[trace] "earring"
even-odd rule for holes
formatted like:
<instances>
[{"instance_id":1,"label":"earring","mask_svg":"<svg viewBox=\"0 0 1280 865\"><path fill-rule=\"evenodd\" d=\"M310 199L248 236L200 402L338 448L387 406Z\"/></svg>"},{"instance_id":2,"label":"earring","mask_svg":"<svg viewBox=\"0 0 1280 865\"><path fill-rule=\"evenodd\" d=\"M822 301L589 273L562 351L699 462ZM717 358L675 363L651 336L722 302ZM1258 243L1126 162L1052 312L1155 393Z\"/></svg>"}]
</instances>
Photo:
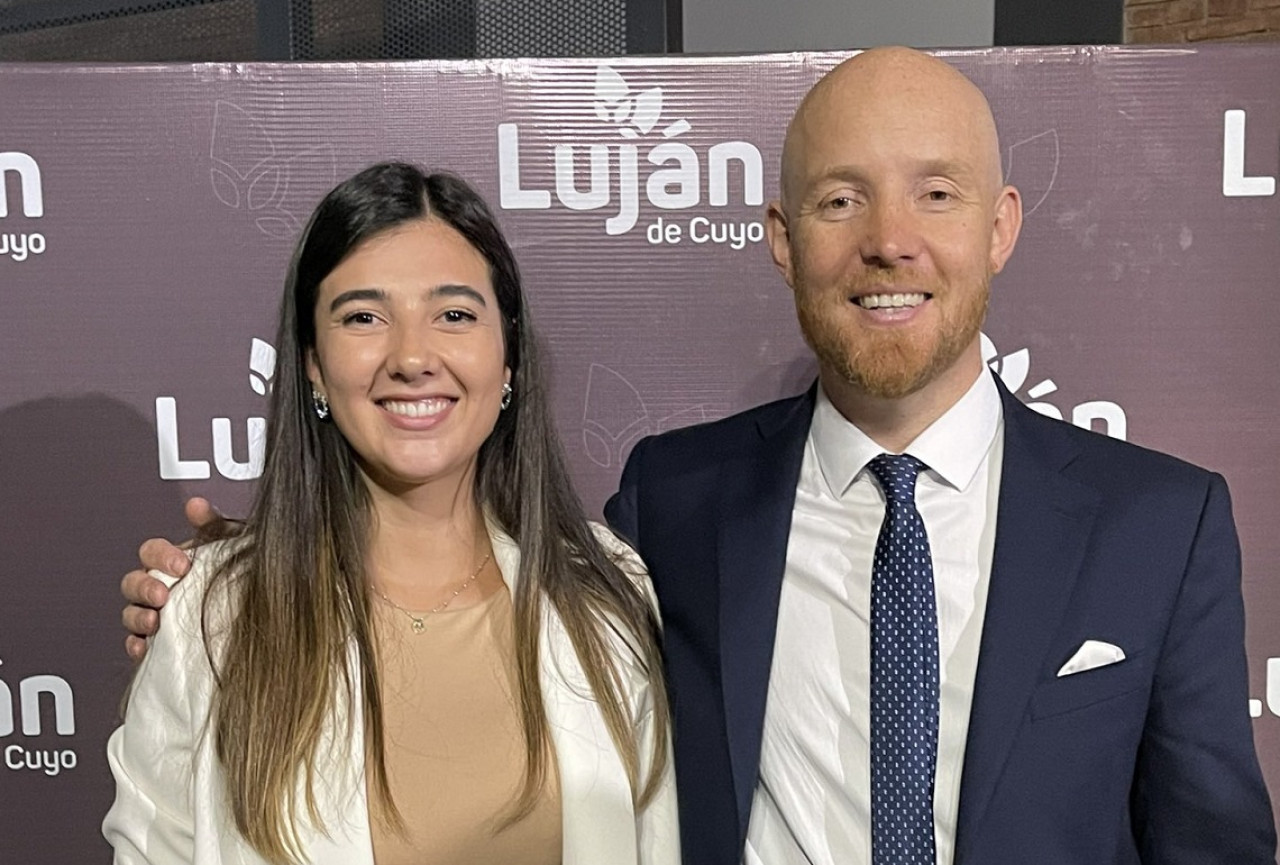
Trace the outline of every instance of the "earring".
<instances>
[{"instance_id":1,"label":"earring","mask_svg":"<svg viewBox=\"0 0 1280 865\"><path fill-rule=\"evenodd\" d=\"M330 414L330 408L326 396L318 391L317 389L313 388L312 395L313 409L318 419L322 421L326 420Z\"/></svg>"},{"instance_id":2,"label":"earring","mask_svg":"<svg viewBox=\"0 0 1280 865\"><path fill-rule=\"evenodd\" d=\"M505 410L510 406L513 396L513 389L509 383L504 383L502 390L502 396L500 402L500 409Z\"/></svg>"}]
</instances>

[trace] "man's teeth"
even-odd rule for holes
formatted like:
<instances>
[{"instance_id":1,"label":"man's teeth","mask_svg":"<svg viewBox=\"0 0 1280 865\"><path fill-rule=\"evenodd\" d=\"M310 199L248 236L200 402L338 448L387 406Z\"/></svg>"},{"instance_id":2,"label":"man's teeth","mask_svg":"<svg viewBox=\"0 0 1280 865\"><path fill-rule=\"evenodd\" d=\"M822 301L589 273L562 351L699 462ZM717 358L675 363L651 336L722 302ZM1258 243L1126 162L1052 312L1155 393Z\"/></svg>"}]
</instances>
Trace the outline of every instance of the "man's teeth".
<instances>
[{"instance_id":1,"label":"man's teeth","mask_svg":"<svg viewBox=\"0 0 1280 865\"><path fill-rule=\"evenodd\" d=\"M381 403L384 409L394 414L412 418L421 418L436 415L443 411L450 405L451 401L447 399L431 399L427 400L409 402L386 400Z\"/></svg>"},{"instance_id":2,"label":"man's teeth","mask_svg":"<svg viewBox=\"0 0 1280 865\"><path fill-rule=\"evenodd\" d=\"M872 309L894 307L916 307L925 301L926 297L924 293L897 294L884 294L868 295L857 298L857 303L865 309Z\"/></svg>"}]
</instances>

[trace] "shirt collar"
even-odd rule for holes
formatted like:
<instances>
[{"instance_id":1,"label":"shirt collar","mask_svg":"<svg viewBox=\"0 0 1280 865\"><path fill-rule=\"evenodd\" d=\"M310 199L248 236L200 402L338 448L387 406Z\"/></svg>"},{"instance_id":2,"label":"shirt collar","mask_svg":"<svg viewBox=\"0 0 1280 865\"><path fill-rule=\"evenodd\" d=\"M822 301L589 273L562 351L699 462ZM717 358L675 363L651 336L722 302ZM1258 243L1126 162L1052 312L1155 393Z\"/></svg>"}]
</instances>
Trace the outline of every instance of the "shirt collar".
<instances>
[{"instance_id":1,"label":"shirt collar","mask_svg":"<svg viewBox=\"0 0 1280 865\"><path fill-rule=\"evenodd\" d=\"M972 482L994 441L1002 420L1002 403L993 375L984 373L979 376L959 401L920 434L904 451L923 461L937 477L956 490L963 491ZM810 439L823 477L832 495L838 498L847 490L867 464L885 450L840 414L819 386L810 432Z\"/></svg>"}]
</instances>

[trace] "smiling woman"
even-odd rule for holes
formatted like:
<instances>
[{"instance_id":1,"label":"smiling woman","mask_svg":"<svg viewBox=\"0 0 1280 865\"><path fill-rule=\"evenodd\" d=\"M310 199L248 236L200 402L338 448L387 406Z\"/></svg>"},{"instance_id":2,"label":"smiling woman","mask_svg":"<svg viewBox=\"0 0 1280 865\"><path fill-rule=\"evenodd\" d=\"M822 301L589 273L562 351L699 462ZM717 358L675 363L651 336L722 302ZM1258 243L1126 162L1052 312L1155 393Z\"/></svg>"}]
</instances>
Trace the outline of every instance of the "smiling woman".
<instances>
[{"instance_id":1,"label":"smiling woman","mask_svg":"<svg viewBox=\"0 0 1280 865\"><path fill-rule=\"evenodd\" d=\"M316 394L324 398L364 472L378 480L379 487L421 487L424 493L443 483L455 487L472 473L479 448L496 425L504 388L511 374L505 363L502 317L485 258L447 223L434 219L412 221L361 244L322 281L315 309L316 345L308 356L308 375Z\"/></svg>"},{"instance_id":2,"label":"smiling woman","mask_svg":"<svg viewBox=\"0 0 1280 865\"><path fill-rule=\"evenodd\" d=\"M108 744L118 795L103 827L120 863L554 863L676 865L679 852L657 618L644 566L623 542L588 521L570 485L546 400L544 379L513 256L486 204L460 179L397 163L372 166L335 188L317 208L297 248L282 303L265 467L250 518L233 536L197 548L191 573L176 590L133 686L124 724Z\"/></svg>"}]
</instances>

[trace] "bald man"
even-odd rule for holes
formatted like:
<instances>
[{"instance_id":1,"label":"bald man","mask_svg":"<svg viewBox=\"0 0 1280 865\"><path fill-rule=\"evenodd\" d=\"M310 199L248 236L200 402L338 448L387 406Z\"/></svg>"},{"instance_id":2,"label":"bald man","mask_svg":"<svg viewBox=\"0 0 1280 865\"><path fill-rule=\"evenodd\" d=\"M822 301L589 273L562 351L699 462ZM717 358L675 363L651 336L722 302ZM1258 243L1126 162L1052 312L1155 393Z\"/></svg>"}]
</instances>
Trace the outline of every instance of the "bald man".
<instances>
[{"instance_id":1,"label":"bald man","mask_svg":"<svg viewBox=\"0 0 1280 865\"><path fill-rule=\"evenodd\" d=\"M786 134L780 200L768 205L768 241L820 370L811 391L718 422L645 439L634 448L606 513L649 564L663 613L685 860L690 865L1054 865L1275 863L1275 833L1248 720L1239 551L1224 480L1184 462L1041 417L1018 403L983 366L978 339L991 283L1014 250L1022 218L1019 192L1003 184L995 125L983 94L950 66L915 51L891 47L859 54L824 77L804 99ZM140 604L163 601L163 587L136 571L126 578L126 595ZM183 570L186 558L165 543L144 546L146 566ZM153 611L135 607L125 617L137 633L155 630Z\"/></svg>"},{"instance_id":2,"label":"bald man","mask_svg":"<svg viewBox=\"0 0 1280 865\"><path fill-rule=\"evenodd\" d=\"M1275 834L1248 721L1239 551L1224 480L1178 460L1044 418L1019 404L983 366L978 338L992 280L1012 254L1023 218L1018 191L1003 184L995 125L983 94L953 68L924 54L892 47L859 54L824 77L802 101L785 139L780 200L768 205L768 241L819 367L819 384L807 393L717 422L644 440L635 447L606 515L650 566L664 617L685 860L692 865L780 865L1062 863L1275 863ZM907 454L914 477L915 563L888 529L887 489L900 486L901 461L883 479L880 454Z\"/></svg>"}]
</instances>

